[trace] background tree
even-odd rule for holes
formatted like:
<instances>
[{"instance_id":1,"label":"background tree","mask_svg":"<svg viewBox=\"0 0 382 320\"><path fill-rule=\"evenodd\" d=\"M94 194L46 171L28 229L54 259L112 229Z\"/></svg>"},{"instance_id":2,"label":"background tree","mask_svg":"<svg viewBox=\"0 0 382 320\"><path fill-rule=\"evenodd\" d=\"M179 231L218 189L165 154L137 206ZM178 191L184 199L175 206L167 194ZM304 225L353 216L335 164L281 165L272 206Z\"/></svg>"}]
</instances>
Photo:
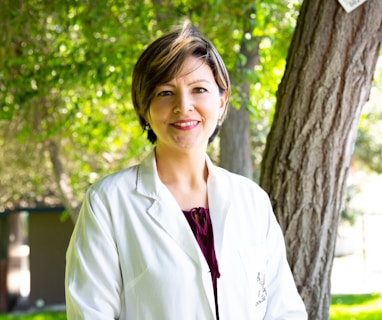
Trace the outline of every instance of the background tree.
<instances>
[{"instance_id":1,"label":"background tree","mask_svg":"<svg viewBox=\"0 0 382 320\"><path fill-rule=\"evenodd\" d=\"M345 182L354 147L358 122L362 108L369 96L374 71L382 40L382 2L378 0L370 0L348 15L336 1L303 1L300 13L288 56L286 70L277 94L277 104L274 118L267 142L262 165L261 185L269 192L276 214L284 232L289 260L300 292L306 304L310 319L328 319L330 300L330 278L337 228Z\"/></svg>"},{"instance_id":2,"label":"background tree","mask_svg":"<svg viewBox=\"0 0 382 320\"><path fill-rule=\"evenodd\" d=\"M373 172L378 174L382 174L382 113L381 107L382 95L382 60L381 55L378 61L374 79L374 85L372 89L373 99L371 99L363 110L358 127L358 132L355 151L353 159L357 164L357 166L369 172Z\"/></svg>"},{"instance_id":3,"label":"background tree","mask_svg":"<svg viewBox=\"0 0 382 320\"><path fill-rule=\"evenodd\" d=\"M100 176L119 168L144 152L147 146L135 119L135 115L129 102L129 81L135 55L142 50L143 44L133 37L141 37L143 42L149 35L146 29L152 16L142 9L143 3L134 4L106 2L46 1L11 1L3 0L0 23L3 31L1 38L1 88L1 126L4 148L9 149L8 157L17 158L19 163L24 162L34 172L36 187L32 188L33 192L18 193L16 189L26 190L26 186L17 186L17 174L23 174L23 170L11 170L4 165L3 172L12 172L9 182L2 179L1 183L14 184L14 188L2 188L11 192L2 194L3 203L14 199L16 194L25 199L25 194L30 193L46 196L51 193L58 194L75 221L78 204L86 187ZM22 141L23 149L16 152L12 142ZM51 179L45 179L49 171ZM56 184L50 183L54 177ZM50 190L44 190L48 185Z\"/></svg>"},{"instance_id":4,"label":"background tree","mask_svg":"<svg viewBox=\"0 0 382 320\"><path fill-rule=\"evenodd\" d=\"M279 76L282 72L289 41L292 35L299 6L299 1L263 1L244 3L240 1L233 4L228 13L236 12L236 17L242 17L232 33L240 35L240 41L237 45L236 56L234 60L234 66L230 68L233 91L232 106L220 134L220 148L219 161L221 166L231 171L253 179L258 180L260 173L260 163L266 134L268 130L268 121L274 94L279 80ZM264 105L264 99L269 105Z\"/></svg>"}]
</instances>

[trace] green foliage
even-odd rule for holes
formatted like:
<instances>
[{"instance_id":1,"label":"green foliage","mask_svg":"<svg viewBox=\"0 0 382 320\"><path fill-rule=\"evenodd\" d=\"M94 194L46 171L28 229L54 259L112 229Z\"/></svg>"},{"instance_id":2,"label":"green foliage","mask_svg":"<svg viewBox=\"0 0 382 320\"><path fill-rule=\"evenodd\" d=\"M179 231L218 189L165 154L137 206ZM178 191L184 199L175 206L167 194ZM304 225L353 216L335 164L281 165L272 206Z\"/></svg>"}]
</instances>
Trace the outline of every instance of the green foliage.
<instances>
[{"instance_id":1,"label":"green foliage","mask_svg":"<svg viewBox=\"0 0 382 320\"><path fill-rule=\"evenodd\" d=\"M269 3L260 1L259 4L259 19L261 22L254 33L262 39L260 46L260 64L255 67L254 78L253 84L250 91L250 100L249 98L251 121L252 157L254 169L254 179L258 182L260 174L260 167L266 140L272 120L278 86L284 72L288 48L292 37L300 5L300 1L273 2Z\"/></svg>"},{"instance_id":2,"label":"green foliage","mask_svg":"<svg viewBox=\"0 0 382 320\"><path fill-rule=\"evenodd\" d=\"M365 109L361 117L359 124L354 158L362 168L373 171L382 175L382 107L377 103L380 103L382 94L381 95L382 90L380 90L379 96L376 89L376 101L370 101L368 106Z\"/></svg>"},{"instance_id":3,"label":"green foliage","mask_svg":"<svg viewBox=\"0 0 382 320\"><path fill-rule=\"evenodd\" d=\"M250 83L251 100L241 95L239 84L234 87L232 104L235 108L244 98L252 116L255 157L259 164L261 148L264 143L274 102L274 94L283 71L286 53L293 30L299 1L263 1L255 2L247 0L197 2L180 0L124 1L115 0L99 1L2 0L2 9L0 13L0 26L3 31L0 40L0 144L6 152L0 160L1 179L0 188L8 191L0 197L3 202L19 198L29 192L33 198L37 194L57 193L51 174L51 165L45 146L47 140L54 140L60 147L59 152L76 194L81 199L86 186L104 174L120 169L143 157L150 148L137 122L130 98L131 74L135 61L145 46L172 26L188 18L216 45L227 65L234 83L238 84L244 81ZM260 63L255 70L249 70L244 67L246 61L240 51L241 46L246 45L249 50L260 40ZM18 184L13 181L28 181L28 186ZM3 178L7 171L13 174ZM32 171L26 174L25 167Z\"/></svg>"},{"instance_id":4,"label":"green foliage","mask_svg":"<svg viewBox=\"0 0 382 320\"><path fill-rule=\"evenodd\" d=\"M382 175L382 107L381 103L382 99L382 50L377 64L374 76L373 86L371 90L371 98L366 105L361 116L358 127L358 132L355 151L354 155L354 159L361 168L375 172Z\"/></svg>"},{"instance_id":5,"label":"green foliage","mask_svg":"<svg viewBox=\"0 0 382 320\"><path fill-rule=\"evenodd\" d=\"M344 197L343 203L343 207L341 211L341 221L349 223L350 225L354 225L356 222L357 218L361 215L362 215L362 211L352 208L351 200L359 193L359 187L356 185L350 185L346 187Z\"/></svg>"},{"instance_id":6,"label":"green foliage","mask_svg":"<svg viewBox=\"0 0 382 320\"><path fill-rule=\"evenodd\" d=\"M136 156L144 153L147 145L135 118L135 114L131 106L129 88L133 63L141 50L144 39L142 32L130 31L140 29L136 24L148 25L149 20L153 16L142 10L142 4L132 5L119 2L107 1L89 5L84 1L67 1L54 3L47 1L30 1L25 2L4 1L1 16L3 30L7 30L1 38L3 48L0 69L0 96L1 106L0 119L7 120L0 123L5 148L13 151L10 145L15 143L28 150L30 146L41 145L26 156L23 152L13 153L20 156L39 159L37 166L33 166L37 174L44 175L51 162L44 154L44 142L48 139L54 139L61 147L61 155L74 185L80 194L86 186L99 176L124 166ZM13 181L21 171L13 170ZM17 166L18 161L8 161ZM43 183L50 184L44 177ZM14 197L17 192L13 192L10 196ZM28 162L30 168L32 163Z\"/></svg>"},{"instance_id":7,"label":"green foliage","mask_svg":"<svg viewBox=\"0 0 382 320\"><path fill-rule=\"evenodd\" d=\"M216 46L225 61L231 75L233 86L231 105L236 108L244 104L250 114L254 172L259 173L262 152L272 119L276 91L284 71L287 52L301 1L258 1L244 0L199 2L179 0L126 1L114 0L101 1L69 0L62 1L38 0L1 0L0 27L3 31L0 37L0 143L3 153L0 157L0 188L5 191L0 196L1 203L50 194L59 194L52 175L52 165L46 150L46 142L52 140L57 143L64 168L69 176L76 195L81 198L86 187L101 176L124 167L142 158L151 147L139 127L130 99L131 74L136 59L147 44L186 18L190 19ZM374 112L364 114L361 120L356 152L357 159L368 164L374 170L381 172L380 161L381 148L374 138L379 134L368 130L370 124L379 121ZM258 63L254 70L246 68L247 58L243 53L243 48L248 51L255 50L258 44L259 48ZM249 98L241 90L241 83L249 84Z\"/></svg>"}]
</instances>

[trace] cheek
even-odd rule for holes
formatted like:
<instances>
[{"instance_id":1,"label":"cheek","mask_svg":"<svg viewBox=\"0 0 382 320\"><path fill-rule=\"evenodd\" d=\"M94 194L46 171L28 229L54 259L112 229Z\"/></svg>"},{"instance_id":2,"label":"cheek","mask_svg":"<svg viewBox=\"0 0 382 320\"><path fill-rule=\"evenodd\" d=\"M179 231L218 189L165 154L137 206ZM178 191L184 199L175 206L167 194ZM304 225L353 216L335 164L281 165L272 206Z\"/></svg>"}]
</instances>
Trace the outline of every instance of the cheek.
<instances>
[{"instance_id":1,"label":"cheek","mask_svg":"<svg viewBox=\"0 0 382 320\"><path fill-rule=\"evenodd\" d=\"M159 110L160 108L156 105L150 105L150 106L147 113L148 113L148 119L150 119L152 121L156 119L160 114Z\"/></svg>"},{"instance_id":2,"label":"cheek","mask_svg":"<svg viewBox=\"0 0 382 320\"><path fill-rule=\"evenodd\" d=\"M166 108L159 108L156 106L156 107L150 108L148 114L148 121L155 126L155 123L160 123L164 121L168 118L168 110L167 112Z\"/></svg>"},{"instance_id":3,"label":"cheek","mask_svg":"<svg viewBox=\"0 0 382 320\"><path fill-rule=\"evenodd\" d=\"M209 117L212 118L220 119L223 114L224 114L224 110L225 108L221 106L220 100L216 101L218 100L215 99L209 103L209 106L213 106L215 107L210 107L205 111L207 112Z\"/></svg>"}]
</instances>

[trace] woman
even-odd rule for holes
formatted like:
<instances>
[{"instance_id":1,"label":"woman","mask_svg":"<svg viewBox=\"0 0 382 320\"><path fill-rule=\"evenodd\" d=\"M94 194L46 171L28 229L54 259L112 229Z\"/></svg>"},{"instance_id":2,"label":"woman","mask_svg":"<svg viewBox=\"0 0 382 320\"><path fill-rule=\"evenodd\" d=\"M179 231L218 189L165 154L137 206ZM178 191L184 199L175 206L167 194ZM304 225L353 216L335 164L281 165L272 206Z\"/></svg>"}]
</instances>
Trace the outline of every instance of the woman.
<instances>
[{"instance_id":1,"label":"woman","mask_svg":"<svg viewBox=\"0 0 382 320\"><path fill-rule=\"evenodd\" d=\"M134 106L142 126L155 147L152 153L140 164L104 178L89 189L67 251L66 292L68 319L148 319L157 320L220 319L306 319L305 308L298 294L287 262L282 234L273 214L267 195L254 182L213 165L206 154L207 146L217 132L227 112L230 89L228 73L221 58L211 43L204 39L190 23L154 41L142 54L134 68L132 89Z\"/></svg>"}]
</instances>

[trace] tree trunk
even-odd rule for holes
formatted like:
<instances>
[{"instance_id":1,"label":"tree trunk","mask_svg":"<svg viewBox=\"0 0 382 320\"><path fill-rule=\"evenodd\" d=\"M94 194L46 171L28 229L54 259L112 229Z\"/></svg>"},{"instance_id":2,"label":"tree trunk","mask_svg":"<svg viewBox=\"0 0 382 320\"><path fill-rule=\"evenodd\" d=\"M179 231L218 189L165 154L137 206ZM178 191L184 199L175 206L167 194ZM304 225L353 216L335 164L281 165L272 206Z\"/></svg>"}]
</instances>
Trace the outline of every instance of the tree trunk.
<instances>
[{"instance_id":1,"label":"tree trunk","mask_svg":"<svg viewBox=\"0 0 382 320\"><path fill-rule=\"evenodd\" d=\"M225 168L230 171L247 177L252 179L252 169L250 147L249 116L249 115L245 107L241 106L240 109L231 109L221 129L220 136L220 166Z\"/></svg>"},{"instance_id":2,"label":"tree trunk","mask_svg":"<svg viewBox=\"0 0 382 320\"><path fill-rule=\"evenodd\" d=\"M245 63L239 64L242 60L238 58L237 72L233 75L235 79L232 79L233 85L239 87L238 91L242 95L239 109L231 107L227 117L221 129L220 136L220 166L225 168L230 171L247 177L253 179L253 174L251 153L250 130L250 122L248 110L250 85L248 79L244 76L249 72L253 72L254 68L259 62L259 47L261 39L258 37L247 39L244 36L241 45L240 54L244 59ZM244 30L244 34L251 34L251 29Z\"/></svg>"},{"instance_id":3,"label":"tree trunk","mask_svg":"<svg viewBox=\"0 0 382 320\"><path fill-rule=\"evenodd\" d=\"M354 147L358 121L362 107L368 99L373 75L382 39L382 0L369 0L351 13L346 13L337 1L329 1L305 0L302 6L288 56L286 70L278 90L275 117L268 137L262 165L261 185L270 195L275 212L284 232L289 262L300 293L305 302L310 319L328 319L330 303L330 281L337 228L345 182Z\"/></svg>"},{"instance_id":4,"label":"tree trunk","mask_svg":"<svg viewBox=\"0 0 382 320\"><path fill-rule=\"evenodd\" d=\"M77 219L79 212L80 208L80 204L75 196L72 188L70 182L69 178L64 170L59 154L57 144L50 138L47 142L47 147L52 164L53 173L60 192L60 197L63 204L65 208L69 213L71 220L75 223Z\"/></svg>"}]
</instances>

